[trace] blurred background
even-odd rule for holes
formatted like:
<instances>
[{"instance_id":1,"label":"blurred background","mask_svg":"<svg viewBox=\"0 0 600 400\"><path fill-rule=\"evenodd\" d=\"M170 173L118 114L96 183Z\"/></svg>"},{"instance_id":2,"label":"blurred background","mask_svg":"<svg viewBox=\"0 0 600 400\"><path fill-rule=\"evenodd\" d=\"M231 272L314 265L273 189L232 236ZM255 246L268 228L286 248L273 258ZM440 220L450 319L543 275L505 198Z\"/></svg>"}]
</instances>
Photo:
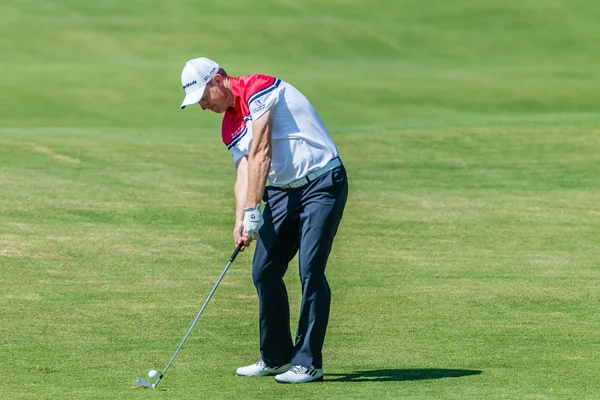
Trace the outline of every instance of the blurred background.
<instances>
[{"instance_id":1,"label":"blurred background","mask_svg":"<svg viewBox=\"0 0 600 400\"><path fill-rule=\"evenodd\" d=\"M345 0L211 1L106 0L101 2L4 0L0 6L1 127L61 126L193 128L199 124L219 127L218 119L181 111L176 107L184 91L178 90L180 70L187 59L203 56L215 59L233 75L257 73L273 74L296 85L312 100L331 129L343 131L433 126L499 124L516 120L552 123L595 120L599 91L600 31L597 27L600 5L586 0L429 1L425 3L413 0L352 2Z\"/></svg>"}]
</instances>

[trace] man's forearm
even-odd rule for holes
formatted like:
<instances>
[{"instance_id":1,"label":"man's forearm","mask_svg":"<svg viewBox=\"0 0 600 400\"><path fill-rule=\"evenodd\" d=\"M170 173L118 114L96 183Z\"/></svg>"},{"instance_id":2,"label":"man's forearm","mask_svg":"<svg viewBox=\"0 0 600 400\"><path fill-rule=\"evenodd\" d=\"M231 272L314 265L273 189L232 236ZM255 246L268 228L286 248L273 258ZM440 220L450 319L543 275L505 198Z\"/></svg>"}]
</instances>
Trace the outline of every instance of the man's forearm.
<instances>
[{"instance_id":1,"label":"man's forearm","mask_svg":"<svg viewBox=\"0 0 600 400\"><path fill-rule=\"evenodd\" d=\"M255 207L261 203L264 190L271 163L271 158L270 151L261 151L250 157L248 161L248 183L247 194L245 204L246 207Z\"/></svg>"},{"instance_id":2,"label":"man's forearm","mask_svg":"<svg viewBox=\"0 0 600 400\"><path fill-rule=\"evenodd\" d=\"M235 190L236 206L236 223L242 223L244 216L244 209L246 202L247 184L247 180L245 181L238 180L235 185L234 192Z\"/></svg>"},{"instance_id":3,"label":"man's forearm","mask_svg":"<svg viewBox=\"0 0 600 400\"><path fill-rule=\"evenodd\" d=\"M247 193L248 189L248 161L247 157L242 157L236 164L236 170L237 174L234 189L235 198L236 202L236 224L242 222L244 217L244 209L246 202Z\"/></svg>"},{"instance_id":4,"label":"man's forearm","mask_svg":"<svg viewBox=\"0 0 600 400\"><path fill-rule=\"evenodd\" d=\"M246 201L246 207L255 207L261 203L269 170L271 166L272 153L271 142L271 135L273 119L273 111L268 111L253 123L253 142L248 157L248 187Z\"/></svg>"}]
</instances>

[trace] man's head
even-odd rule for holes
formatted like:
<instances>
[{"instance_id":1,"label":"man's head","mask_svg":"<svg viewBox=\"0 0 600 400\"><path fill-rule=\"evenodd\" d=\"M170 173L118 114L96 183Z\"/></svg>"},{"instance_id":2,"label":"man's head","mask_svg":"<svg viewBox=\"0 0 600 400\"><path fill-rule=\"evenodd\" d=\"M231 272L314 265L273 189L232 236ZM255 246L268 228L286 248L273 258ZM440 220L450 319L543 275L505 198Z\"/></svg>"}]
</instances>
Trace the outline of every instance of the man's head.
<instances>
[{"instance_id":1,"label":"man's head","mask_svg":"<svg viewBox=\"0 0 600 400\"><path fill-rule=\"evenodd\" d=\"M204 110L208 109L216 113L223 113L233 102L233 95L230 89L227 73L215 62L206 58L196 58L187 62L183 69L181 77L182 85L186 95L180 108L184 108L188 105L198 103Z\"/></svg>"}]
</instances>

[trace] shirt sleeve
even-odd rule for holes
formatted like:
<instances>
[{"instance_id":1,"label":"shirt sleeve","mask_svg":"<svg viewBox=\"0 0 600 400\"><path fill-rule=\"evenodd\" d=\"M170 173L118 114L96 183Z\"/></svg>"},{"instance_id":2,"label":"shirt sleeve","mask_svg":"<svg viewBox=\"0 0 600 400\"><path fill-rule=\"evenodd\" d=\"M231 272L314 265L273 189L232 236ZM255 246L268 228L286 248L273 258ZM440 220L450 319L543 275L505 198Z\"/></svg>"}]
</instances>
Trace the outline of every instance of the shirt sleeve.
<instances>
[{"instance_id":1,"label":"shirt sleeve","mask_svg":"<svg viewBox=\"0 0 600 400\"><path fill-rule=\"evenodd\" d=\"M248 98L248 106L250 115L253 121L255 121L263 115L267 111L273 107L278 101L280 92L279 87L281 82L278 78L264 76L260 76L261 79L259 79L252 85L250 89L253 93Z\"/></svg>"},{"instance_id":2,"label":"shirt sleeve","mask_svg":"<svg viewBox=\"0 0 600 400\"><path fill-rule=\"evenodd\" d=\"M232 156L235 165L244 155L237 147L233 146L232 147L228 149Z\"/></svg>"}]
</instances>

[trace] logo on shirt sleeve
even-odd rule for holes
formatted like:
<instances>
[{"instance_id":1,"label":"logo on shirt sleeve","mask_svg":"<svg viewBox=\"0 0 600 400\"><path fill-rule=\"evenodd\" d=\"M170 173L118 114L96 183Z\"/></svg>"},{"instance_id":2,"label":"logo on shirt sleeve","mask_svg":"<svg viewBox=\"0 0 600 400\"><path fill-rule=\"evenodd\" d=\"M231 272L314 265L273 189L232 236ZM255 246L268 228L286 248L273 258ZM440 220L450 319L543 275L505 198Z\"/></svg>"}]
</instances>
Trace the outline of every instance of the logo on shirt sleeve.
<instances>
[{"instance_id":1,"label":"logo on shirt sleeve","mask_svg":"<svg viewBox=\"0 0 600 400\"><path fill-rule=\"evenodd\" d=\"M253 101L250 106L250 110L251 114L256 114L265 109L266 105L261 99L257 99Z\"/></svg>"}]
</instances>

